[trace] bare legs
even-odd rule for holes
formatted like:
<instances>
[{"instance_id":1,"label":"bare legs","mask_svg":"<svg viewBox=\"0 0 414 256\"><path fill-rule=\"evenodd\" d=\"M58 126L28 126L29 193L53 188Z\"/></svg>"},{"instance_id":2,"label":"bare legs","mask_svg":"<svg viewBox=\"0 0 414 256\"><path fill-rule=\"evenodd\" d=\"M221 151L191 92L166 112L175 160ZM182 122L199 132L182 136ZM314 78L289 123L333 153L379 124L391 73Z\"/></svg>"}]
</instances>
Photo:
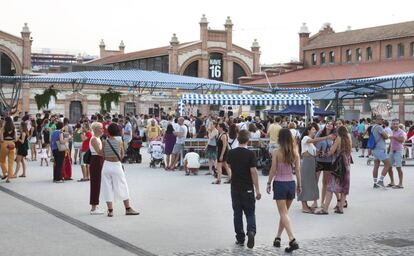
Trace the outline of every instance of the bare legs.
<instances>
[{"instance_id":1,"label":"bare legs","mask_svg":"<svg viewBox=\"0 0 414 256\"><path fill-rule=\"evenodd\" d=\"M294 238L290 222L290 217L289 219L288 212L290 207L292 203L292 200L276 200L276 204L279 212L280 217L277 235L277 238L280 238L283 232L285 229L287 233L289 238L289 241L293 240Z\"/></svg>"},{"instance_id":2,"label":"bare legs","mask_svg":"<svg viewBox=\"0 0 414 256\"><path fill-rule=\"evenodd\" d=\"M22 166L23 172L21 176L19 177L26 177L26 162L24 157L20 155L17 155L16 160L16 168L15 172L13 176L17 176L20 170L20 165Z\"/></svg>"}]
</instances>

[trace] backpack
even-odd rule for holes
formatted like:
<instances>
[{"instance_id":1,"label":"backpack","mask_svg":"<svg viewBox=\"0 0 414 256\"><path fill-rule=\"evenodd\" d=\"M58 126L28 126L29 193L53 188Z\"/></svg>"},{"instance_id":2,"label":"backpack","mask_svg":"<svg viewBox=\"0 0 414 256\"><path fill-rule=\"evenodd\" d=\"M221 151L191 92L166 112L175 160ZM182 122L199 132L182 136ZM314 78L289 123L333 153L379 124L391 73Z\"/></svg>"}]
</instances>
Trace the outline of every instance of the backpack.
<instances>
[{"instance_id":1,"label":"backpack","mask_svg":"<svg viewBox=\"0 0 414 256\"><path fill-rule=\"evenodd\" d=\"M373 134L374 132L374 128L377 126L373 126L371 130L371 134L370 132L367 144L367 148L373 150L376 146L376 142L375 138Z\"/></svg>"}]
</instances>

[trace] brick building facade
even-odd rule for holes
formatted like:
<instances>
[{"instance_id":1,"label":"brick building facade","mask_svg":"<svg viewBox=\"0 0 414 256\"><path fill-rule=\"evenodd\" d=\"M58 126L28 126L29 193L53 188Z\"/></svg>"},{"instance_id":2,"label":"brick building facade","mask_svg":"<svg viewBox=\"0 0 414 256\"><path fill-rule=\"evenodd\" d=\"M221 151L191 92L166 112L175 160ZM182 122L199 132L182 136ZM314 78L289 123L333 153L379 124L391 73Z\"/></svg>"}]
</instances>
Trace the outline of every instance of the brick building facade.
<instances>
[{"instance_id":1,"label":"brick building facade","mask_svg":"<svg viewBox=\"0 0 414 256\"><path fill-rule=\"evenodd\" d=\"M311 36L308 28L304 22L299 32L299 57L302 68L280 74L254 80L244 79L243 84L267 87L269 82L274 86L283 87L316 87L348 79L355 79L410 72L414 72L414 21L406 22L375 27L353 30L349 28L342 32L335 32L330 23L325 23L317 33ZM410 95L394 95L390 92L387 99L381 101L392 106L389 117L398 117L402 120L414 120L414 98ZM345 102L345 110L359 109L365 117L371 113L362 109L363 102L359 100Z\"/></svg>"}]
</instances>

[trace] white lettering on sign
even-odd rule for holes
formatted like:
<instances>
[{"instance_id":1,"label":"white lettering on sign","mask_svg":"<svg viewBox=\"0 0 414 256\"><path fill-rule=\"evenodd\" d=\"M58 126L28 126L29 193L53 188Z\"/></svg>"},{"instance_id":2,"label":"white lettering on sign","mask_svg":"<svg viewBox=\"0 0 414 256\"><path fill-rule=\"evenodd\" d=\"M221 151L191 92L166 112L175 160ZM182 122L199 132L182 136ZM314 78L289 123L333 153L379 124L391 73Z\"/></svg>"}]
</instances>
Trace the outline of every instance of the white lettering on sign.
<instances>
[{"instance_id":1,"label":"white lettering on sign","mask_svg":"<svg viewBox=\"0 0 414 256\"><path fill-rule=\"evenodd\" d=\"M210 65L220 65L221 67L221 60L219 59L210 59Z\"/></svg>"}]
</instances>

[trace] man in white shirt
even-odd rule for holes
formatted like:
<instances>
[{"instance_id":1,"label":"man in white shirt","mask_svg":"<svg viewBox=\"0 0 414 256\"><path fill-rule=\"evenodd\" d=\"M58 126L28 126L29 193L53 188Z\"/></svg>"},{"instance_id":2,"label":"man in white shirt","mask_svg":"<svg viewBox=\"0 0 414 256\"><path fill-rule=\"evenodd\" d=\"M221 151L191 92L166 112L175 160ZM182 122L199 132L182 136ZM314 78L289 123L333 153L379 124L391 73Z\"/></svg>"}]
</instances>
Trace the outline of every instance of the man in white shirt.
<instances>
[{"instance_id":1,"label":"man in white shirt","mask_svg":"<svg viewBox=\"0 0 414 256\"><path fill-rule=\"evenodd\" d=\"M191 174L189 173L194 173L192 174L197 175L200 167L200 158L199 154L190 149L190 152L185 155L184 160L184 168L186 173L185 175L187 176Z\"/></svg>"},{"instance_id":2,"label":"man in white shirt","mask_svg":"<svg viewBox=\"0 0 414 256\"><path fill-rule=\"evenodd\" d=\"M170 170L174 170L177 163L184 148L184 144L187 136L188 130L186 126L184 124L184 118L180 117L178 120L179 129L173 132L176 137L176 144L175 144L172 152L172 156L171 165L169 168Z\"/></svg>"}]
</instances>

